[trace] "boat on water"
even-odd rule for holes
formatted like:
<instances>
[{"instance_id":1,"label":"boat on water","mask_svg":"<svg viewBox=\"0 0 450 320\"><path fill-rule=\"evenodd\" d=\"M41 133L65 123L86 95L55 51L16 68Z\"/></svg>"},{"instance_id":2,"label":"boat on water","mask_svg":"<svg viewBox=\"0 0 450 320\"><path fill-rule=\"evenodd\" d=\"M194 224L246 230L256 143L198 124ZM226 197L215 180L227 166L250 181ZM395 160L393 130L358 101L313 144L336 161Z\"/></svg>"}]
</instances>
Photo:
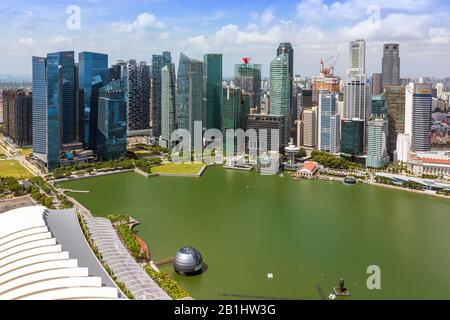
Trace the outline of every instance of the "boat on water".
<instances>
[{"instance_id":1,"label":"boat on water","mask_svg":"<svg viewBox=\"0 0 450 320\"><path fill-rule=\"evenodd\" d=\"M342 181L343 184L348 185L356 185L357 183L357 179L355 177L351 176L346 176Z\"/></svg>"}]
</instances>

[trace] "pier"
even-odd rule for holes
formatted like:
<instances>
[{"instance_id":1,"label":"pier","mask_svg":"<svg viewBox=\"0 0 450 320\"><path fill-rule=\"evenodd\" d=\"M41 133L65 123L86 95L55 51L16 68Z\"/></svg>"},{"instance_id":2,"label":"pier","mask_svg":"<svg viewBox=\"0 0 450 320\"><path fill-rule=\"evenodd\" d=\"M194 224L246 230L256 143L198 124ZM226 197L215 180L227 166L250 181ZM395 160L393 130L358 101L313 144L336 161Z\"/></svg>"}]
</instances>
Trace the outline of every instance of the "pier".
<instances>
[{"instance_id":1,"label":"pier","mask_svg":"<svg viewBox=\"0 0 450 320\"><path fill-rule=\"evenodd\" d=\"M173 256L171 257L170 257L156 261L155 264L157 266L168 264L173 262L174 258L174 256Z\"/></svg>"}]
</instances>

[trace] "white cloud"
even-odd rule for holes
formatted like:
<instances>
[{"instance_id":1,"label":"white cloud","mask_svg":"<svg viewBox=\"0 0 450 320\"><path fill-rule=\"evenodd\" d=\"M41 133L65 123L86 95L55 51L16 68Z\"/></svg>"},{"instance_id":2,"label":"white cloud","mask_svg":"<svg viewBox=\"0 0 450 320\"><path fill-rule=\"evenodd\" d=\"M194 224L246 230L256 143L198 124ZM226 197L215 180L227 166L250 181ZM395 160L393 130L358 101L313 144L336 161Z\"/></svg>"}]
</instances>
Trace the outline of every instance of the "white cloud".
<instances>
[{"instance_id":1,"label":"white cloud","mask_svg":"<svg viewBox=\"0 0 450 320\"><path fill-rule=\"evenodd\" d=\"M131 23L116 23L112 24L117 27L120 32L124 32L128 33L135 32L141 32L147 29L160 29L164 28L165 24L161 21L154 15L146 12L140 14L136 17L135 21Z\"/></svg>"},{"instance_id":2,"label":"white cloud","mask_svg":"<svg viewBox=\"0 0 450 320\"><path fill-rule=\"evenodd\" d=\"M273 21L275 17L274 18L273 9L271 8L267 8L261 15L261 21L266 24L267 24Z\"/></svg>"},{"instance_id":3,"label":"white cloud","mask_svg":"<svg viewBox=\"0 0 450 320\"><path fill-rule=\"evenodd\" d=\"M210 46L207 39L204 35L200 35L198 36L190 37L185 40L182 46L190 51L188 52L205 53L210 50Z\"/></svg>"},{"instance_id":4,"label":"white cloud","mask_svg":"<svg viewBox=\"0 0 450 320\"><path fill-rule=\"evenodd\" d=\"M34 39L30 38L20 38L18 41L18 43L24 45L28 45L28 46L36 44L36 41Z\"/></svg>"},{"instance_id":5,"label":"white cloud","mask_svg":"<svg viewBox=\"0 0 450 320\"><path fill-rule=\"evenodd\" d=\"M170 33L166 32L163 32L159 34L159 39L164 40L166 40L170 38Z\"/></svg>"}]
</instances>

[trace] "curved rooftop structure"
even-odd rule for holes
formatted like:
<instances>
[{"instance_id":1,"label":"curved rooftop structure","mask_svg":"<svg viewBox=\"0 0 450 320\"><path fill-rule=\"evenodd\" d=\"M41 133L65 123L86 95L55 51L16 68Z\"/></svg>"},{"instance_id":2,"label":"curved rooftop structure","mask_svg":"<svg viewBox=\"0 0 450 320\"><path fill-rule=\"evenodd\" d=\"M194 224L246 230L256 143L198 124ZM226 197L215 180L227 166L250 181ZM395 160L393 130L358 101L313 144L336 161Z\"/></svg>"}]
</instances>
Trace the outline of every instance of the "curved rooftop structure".
<instances>
[{"instance_id":1,"label":"curved rooftop structure","mask_svg":"<svg viewBox=\"0 0 450 320\"><path fill-rule=\"evenodd\" d=\"M0 214L0 300L36 300L59 299L116 299L123 296L101 266L85 240L77 221L74 210L56 211L49 211L45 207L33 206L13 210ZM74 229L74 221L78 229Z\"/></svg>"}]
</instances>

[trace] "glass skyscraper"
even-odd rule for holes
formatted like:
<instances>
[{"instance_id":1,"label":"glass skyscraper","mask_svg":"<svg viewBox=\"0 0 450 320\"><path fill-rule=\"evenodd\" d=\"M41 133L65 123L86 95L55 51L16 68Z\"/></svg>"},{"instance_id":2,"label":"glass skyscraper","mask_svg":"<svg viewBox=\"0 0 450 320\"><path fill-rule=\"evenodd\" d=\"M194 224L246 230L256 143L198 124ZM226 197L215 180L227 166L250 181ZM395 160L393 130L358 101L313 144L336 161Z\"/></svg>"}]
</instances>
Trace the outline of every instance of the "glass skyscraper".
<instances>
[{"instance_id":1,"label":"glass skyscraper","mask_svg":"<svg viewBox=\"0 0 450 320\"><path fill-rule=\"evenodd\" d=\"M203 57L203 72L204 70L203 93L204 102L203 109L203 126L208 129L213 128L220 129L221 125L221 102L220 102L222 94L222 54L205 54Z\"/></svg>"},{"instance_id":2,"label":"glass skyscraper","mask_svg":"<svg viewBox=\"0 0 450 320\"><path fill-rule=\"evenodd\" d=\"M243 63L235 65L234 80L235 85L238 87L249 96L250 102L250 109L255 109L258 114L261 110L261 64ZM249 60L244 60L247 62Z\"/></svg>"},{"instance_id":3,"label":"glass skyscraper","mask_svg":"<svg viewBox=\"0 0 450 320\"><path fill-rule=\"evenodd\" d=\"M387 114L386 102L384 94L380 95L373 95L371 98L371 114L375 116L386 116Z\"/></svg>"},{"instance_id":4,"label":"glass skyscraper","mask_svg":"<svg viewBox=\"0 0 450 320\"><path fill-rule=\"evenodd\" d=\"M399 48L399 44L395 43L391 43L389 44L385 44L384 46L382 62L382 83L383 87L390 86L396 86L400 85L400 61Z\"/></svg>"},{"instance_id":5,"label":"glass skyscraper","mask_svg":"<svg viewBox=\"0 0 450 320\"><path fill-rule=\"evenodd\" d=\"M47 59L44 57L34 57L32 59L32 118L33 152L34 156L40 158L42 161L47 162L47 137L48 133L47 100Z\"/></svg>"},{"instance_id":6,"label":"glass skyscraper","mask_svg":"<svg viewBox=\"0 0 450 320\"><path fill-rule=\"evenodd\" d=\"M125 156L126 152L127 138L126 133L127 127L126 122L126 80L122 78L117 80L112 81L99 89L98 106L98 120L97 124L98 128L97 147L97 154L100 160L107 160L116 159Z\"/></svg>"},{"instance_id":7,"label":"glass skyscraper","mask_svg":"<svg viewBox=\"0 0 450 320\"><path fill-rule=\"evenodd\" d=\"M336 94L329 92L323 92L319 93L318 123L318 148L321 150L333 153L339 152L340 146L340 119L339 115L336 115L336 105L337 103Z\"/></svg>"},{"instance_id":8,"label":"glass skyscraper","mask_svg":"<svg viewBox=\"0 0 450 320\"><path fill-rule=\"evenodd\" d=\"M78 77L78 87L80 94L80 105L82 109L82 132L81 137L85 148L95 148L92 143L95 139L91 138L96 134L95 130L96 124L95 119L97 110L93 109L93 101L96 106L96 101L91 99L93 77L100 73L102 71L108 68L108 55L99 53L89 52L79 52Z\"/></svg>"},{"instance_id":9,"label":"glass skyscraper","mask_svg":"<svg viewBox=\"0 0 450 320\"><path fill-rule=\"evenodd\" d=\"M384 117L380 118L375 117L371 119L368 123L368 152L366 160L366 166L373 168L381 168L389 164L388 145L388 125L387 118Z\"/></svg>"},{"instance_id":10,"label":"glass skyscraper","mask_svg":"<svg viewBox=\"0 0 450 320\"><path fill-rule=\"evenodd\" d=\"M152 67L151 71L152 77L152 126L153 136L158 137L162 134L161 122L162 104L162 89L161 85L162 79L162 69L166 66L172 63L171 53L167 51L163 51L161 55L152 55Z\"/></svg>"},{"instance_id":11,"label":"glass skyscraper","mask_svg":"<svg viewBox=\"0 0 450 320\"><path fill-rule=\"evenodd\" d=\"M166 141L168 147L170 144L170 136L176 128L176 84L175 65L171 63L162 68L161 83L161 135L162 139Z\"/></svg>"},{"instance_id":12,"label":"glass skyscraper","mask_svg":"<svg viewBox=\"0 0 450 320\"><path fill-rule=\"evenodd\" d=\"M203 113L202 114L203 96L203 71L202 62L188 57L182 53L180 53L180 58L178 67L177 88L177 105L176 109L177 117L177 124L178 128L185 129L189 131L193 136L194 121L202 121Z\"/></svg>"},{"instance_id":13,"label":"glass skyscraper","mask_svg":"<svg viewBox=\"0 0 450 320\"><path fill-rule=\"evenodd\" d=\"M359 155L363 154L364 150L364 143L363 139L364 135L364 120L355 118L356 119L342 119L341 124L341 153L349 155Z\"/></svg>"},{"instance_id":14,"label":"glass skyscraper","mask_svg":"<svg viewBox=\"0 0 450 320\"><path fill-rule=\"evenodd\" d=\"M283 115L285 123L284 127L283 140L284 145L288 144L290 138L291 118L291 81L289 73L289 54L283 53L272 61L270 67L270 114L277 115Z\"/></svg>"}]
</instances>

